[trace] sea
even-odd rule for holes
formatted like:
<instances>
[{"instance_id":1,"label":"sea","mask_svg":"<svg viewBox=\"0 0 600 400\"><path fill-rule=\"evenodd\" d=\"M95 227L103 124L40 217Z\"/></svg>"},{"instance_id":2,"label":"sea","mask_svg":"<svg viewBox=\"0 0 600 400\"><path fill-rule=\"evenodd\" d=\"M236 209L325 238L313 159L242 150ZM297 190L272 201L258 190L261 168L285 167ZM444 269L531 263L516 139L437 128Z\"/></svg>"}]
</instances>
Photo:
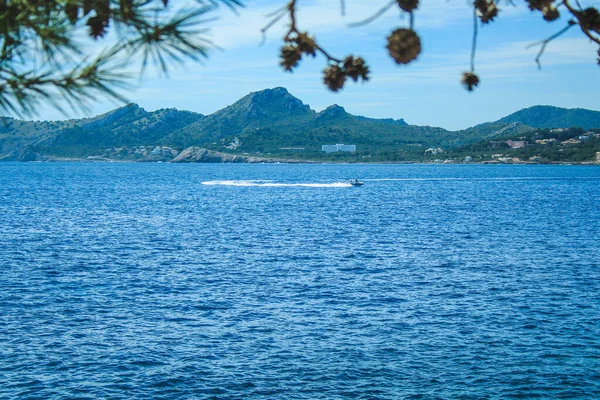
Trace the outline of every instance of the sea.
<instances>
[{"instance_id":1,"label":"sea","mask_svg":"<svg viewBox=\"0 0 600 400\"><path fill-rule=\"evenodd\" d=\"M342 165L111 163L0 163L0 399L600 399L600 167L559 165ZM358 179L365 185L353 188L347 180Z\"/></svg>"}]
</instances>

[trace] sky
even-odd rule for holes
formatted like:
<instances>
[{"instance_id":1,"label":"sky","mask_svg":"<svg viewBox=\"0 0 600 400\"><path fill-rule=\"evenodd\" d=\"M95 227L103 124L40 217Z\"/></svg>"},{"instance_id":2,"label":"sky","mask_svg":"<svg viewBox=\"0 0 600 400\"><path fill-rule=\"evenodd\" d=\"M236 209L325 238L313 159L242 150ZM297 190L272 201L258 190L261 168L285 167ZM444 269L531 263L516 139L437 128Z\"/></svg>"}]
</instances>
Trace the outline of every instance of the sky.
<instances>
[{"instance_id":1,"label":"sky","mask_svg":"<svg viewBox=\"0 0 600 400\"><path fill-rule=\"evenodd\" d=\"M369 25L350 28L348 24L363 20L387 4L389 0L346 0L346 14L341 16L339 0L298 0L298 27L316 36L318 43L339 59L351 53L365 58L371 70L371 79L365 83L348 82L339 93L330 92L323 84L321 73L327 62L322 56L304 59L293 73L284 72L279 65L279 51L287 24L286 18L270 29L264 39L260 31L271 19L267 16L286 4L286 0L252 0L236 14L224 7L217 11L218 19L207 24L210 29L209 38L220 48L211 52L209 58L201 63L190 62L171 70L168 77L151 69L134 82L132 89L122 94L150 112L162 108L172 108L210 114L231 104L250 92L281 86L315 110L320 111L332 104L338 104L353 114L376 118L402 118L409 124L435 126L456 130L495 120L526 107L541 105L600 110L600 69L597 63L597 48L575 27L559 38L549 43L541 60L542 68L538 69L535 59L539 47L527 47L554 34L566 25L566 17L550 23L544 21L539 13L529 11L522 0L515 0L517 7L502 3L499 17L492 23L479 28L476 67L481 82L474 92L467 92L460 84L461 73L468 71L473 27L472 12L465 0L424 0L415 14L415 29L422 40L422 52L416 61L406 66L397 66L385 50L386 38L394 28L408 27L408 19L394 8ZM47 120L87 117L106 112L123 104L97 98L88 112L65 115L50 107L44 107L34 119ZM600 6L600 0L584 0L583 6Z\"/></svg>"}]
</instances>

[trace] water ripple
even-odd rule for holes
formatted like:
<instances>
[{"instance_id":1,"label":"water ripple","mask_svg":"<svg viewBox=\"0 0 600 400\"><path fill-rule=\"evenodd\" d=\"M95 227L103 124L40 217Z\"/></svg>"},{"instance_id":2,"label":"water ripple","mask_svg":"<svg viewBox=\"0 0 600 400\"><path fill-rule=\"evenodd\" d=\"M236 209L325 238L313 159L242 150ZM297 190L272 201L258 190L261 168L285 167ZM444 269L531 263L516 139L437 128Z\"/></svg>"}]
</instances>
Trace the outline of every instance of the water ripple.
<instances>
[{"instance_id":1,"label":"water ripple","mask_svg":"<svg viewBox=\"0 0 600 400\"><path fill-rule=\"evenodd\" d=\"M107 164L33 164L0 163L0 398L208 398L387 399L600 398L600 193L597 188L599 168L538 166L234 165ZM364 187L341 190L347 176L363 179Z\"/></svg>"}]
</instances>

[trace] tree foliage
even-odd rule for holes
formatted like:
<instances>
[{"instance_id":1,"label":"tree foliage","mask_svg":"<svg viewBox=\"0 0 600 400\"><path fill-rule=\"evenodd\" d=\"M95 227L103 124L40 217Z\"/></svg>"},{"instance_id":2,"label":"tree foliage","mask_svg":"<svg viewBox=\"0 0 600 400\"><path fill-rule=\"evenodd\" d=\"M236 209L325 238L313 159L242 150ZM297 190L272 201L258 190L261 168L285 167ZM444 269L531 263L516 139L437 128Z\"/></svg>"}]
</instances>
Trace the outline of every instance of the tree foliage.
<instances>
[{"instance_id":1,"label":"tree foliage","mask_svg":"<svg viewBox=\"0 0 600 400\"><path fill-rule=\"evenodd\" d=\"M41 104L50 103L60 109L60 100L66 100L73 107L84 107L99 94L122 100L120 90L128 86L128 80L137 74L132 72L130 64L139 60L142 73L149 64L155 65L166 74L171 65L189 60L196 61L206 58L212 45L205 35L207 31L204 26L218 6L225 5L233 10L244 5L242 0L203 0L171 2L167 0L0 0L0 111L20 115L32 115ZM294 72L302 58L321 56L327 60L323 75L324 84L333 91L341 90L348 79L355 81L368 81L369 69L366 60L357 56L336 57L322 47L314 36L300 28L301 22L297 20L296 9L301 0L288 0L280 9L275 11L263 32L287 17L289 24L280 53L281 65L285 71ZM536 59L538 63L548 43L573 27L578 27L588 39L599 45L598 56L600 65L600 12L594 7L583 8L577 0L525 0L528 7L547 21L555 21L562 12L570 16L567 25L554 35L538 43L540 51ZM409 16L407 26L393 27L387 39L387 52L397 64L406 64L415 61L421 52L421 40L415 28L419 4L419 0L392 0L368 18L354 25L368 24L393 8ZM491 23L497 18L502 7L516 6L509 0L502 4L497 0L469 0L473 17L473 38L470 69L462 75L462 83L470 92L481 82L475 71L475 55L478 25ZM82 43L80 39L84 30L93 43ZM345 0L340 0L342 15L345 8Z\"/></svg>"},{"instance_id":2,"label":"tree foliage","mask_svg":"<svg viewBox=\"0 0 600 400\"><path fill-rule=\"evenodd\" d=\"M99 93L122 100L117 90L127 86L127 80L133 76L128 68L132 60L141 60L142 71L150 61L158 66L166 73L170 64L205 58L211 43L205 37L206 30L201 26L221 3L232 8L241 6L241 0L199 0L179 8L174 7L165 0L0 0L0 111L30 115L41 102L49 102L60 108L57 99L65 99L74 107L83 107ZM84 32L96 43L103 39L104 50L99 50L98 44L83 43L79 40Z\"/></svg>"}]
</instances>

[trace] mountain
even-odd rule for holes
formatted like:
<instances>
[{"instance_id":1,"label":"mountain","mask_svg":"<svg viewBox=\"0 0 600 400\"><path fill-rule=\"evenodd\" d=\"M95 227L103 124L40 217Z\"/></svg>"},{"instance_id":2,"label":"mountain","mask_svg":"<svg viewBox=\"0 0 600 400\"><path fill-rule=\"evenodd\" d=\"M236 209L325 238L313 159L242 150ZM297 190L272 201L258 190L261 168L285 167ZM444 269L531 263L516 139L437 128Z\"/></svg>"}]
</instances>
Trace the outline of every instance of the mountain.
<instances>
[{"instance_id":1,"label":"mountain","mask_svg":"<svg viewBox=\"0 0 600 400\"><path fill-rule=\"evenodd\" d=\"M99 148L145 145L152 146L158 142L162 143L165 136L203 118L203 115L186 111L179 111L175 109L162 109L152 112L148 112L136 104L129 104L93 118L52 122L48 121L21 121L10 119L0 129L0 159L19 159L31 157L29 153L34 152L63 157L81 157L96 154Z\"/></svg>"},{"instance_id":2,"label":"mountain","mask_svg":"<svg viewBox=\"0 0 600 400\"><path fill-rule=\"evenodd\" d=\"M375 119L352 115L339 105L333 105L318 113L292 95L284 88L279 87L251 93L233 104L181 129L165 138L167 142L183 148L191 146L199 146L215 151L235 151L252 154L277 153L282 149L295 148L302 148L314 154L320 154L322 144L345 143L356 144L366 151L397 151L397 146L416 145L431 145L454 135L441 128L410 126L404 120L382 119Z\"/></svg>"},{"instance_id":3,"label":"mountain","mask_svg":"<svg viewBox=\"0 0 600 400\"><path fill-rule=\"evenodd\" d=\"M402 119L378 119L350 114L342 106L334 104L318 113L281 87L250 93L231 105L207 116L201 114L173 109L165 109L149 112L135 104L129 104L104 114L91 118L62 121L21 121L6 117L0 127L0 160L41 160L82 158L150 161L169 160L186 148L195 147L193 154L205 154L200 159L221 158L211 155L225 153L235 155L241 160L250 157L280 157L299 160L328 159L374 161L399 161L421 159L426 148L456 149L484 140L498 140L511 135L517 137L537 127L575 125L586 127L600 126L600 112L580 109L570 110L555 107L539 106L521 110L498 121L482 124L460 131L450 131L437 127L409 125ZM352 154L323 154L321 145L336 143L355 144L359 150Z\"/></svg>"},{"instance_id":4,"label":"mountain","mask_svg":"<svg viewBox=\"0 0 600 400\"><path fill-rule=\"evenodd\" d=\"M290 94L285 88L278 87L257 92L252 92L228 107L218 111L195 123L188 125L172 136L172 141L184 147L196 144L202 144L251 131L269 126L284 126L294 124L300 124L315 117L316 113L300 100Z\"/></svg>"},{"instance_id":5,"label":"mountain","mask_svg":"<svg viewBox=\"0 0 600 400\"><path fill-rule=\"evenodd\" d=\"M540 105L522 109L495 122L496 123L509 123L520 122L526 125L537 128L558 128L581 127L585 129L597 128L600 127L600 111L594 111L580 108L568 109L550 106L542 106Z\"/></svg>"},{"instance_id":6,"label":"mountain","mask_svg":"<svg viewBox=\"0 0 600 400\"><path fill-rule=\"evenodd\" d=\"M204 118L202 114L193 113L188 111L181 111L174 109L162 109L152 112L148 112L136 104L130 104L94 118L85 119L73 125L68 129L57 133L56 137L48 145L69 145L74 144L81 145L118 146L151 145L161 140L166 136L188 125Z\"/></svg>"}]
</instances>

